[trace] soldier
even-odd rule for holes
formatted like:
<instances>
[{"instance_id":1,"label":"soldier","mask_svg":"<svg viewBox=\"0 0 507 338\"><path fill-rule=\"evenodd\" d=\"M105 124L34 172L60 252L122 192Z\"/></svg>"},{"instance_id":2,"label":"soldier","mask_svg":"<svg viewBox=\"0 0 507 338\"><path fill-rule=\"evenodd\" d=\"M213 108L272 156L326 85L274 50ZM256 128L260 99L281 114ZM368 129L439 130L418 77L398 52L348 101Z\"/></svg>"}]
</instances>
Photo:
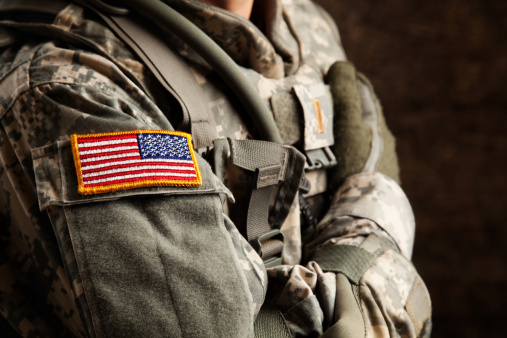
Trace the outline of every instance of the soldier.
<instances>
[{"instance_id":1,"label":"soldier","mask_svg":"<svg viewBox=\"0 0 507 338\"><path fill-rule=\"evenodd\" d=\"M127 0L123 9L101 1L45 1L0 1L2 37L0 100L0 314L20 336L188 336L225 337L262 336L427 337L431 330L431 303L425 286L410 261L415 227L412 210L399 184L395 146L370 83L347 62L335 27L327 13L309 0L229 1Z\"/></svg>"}]
</instances>

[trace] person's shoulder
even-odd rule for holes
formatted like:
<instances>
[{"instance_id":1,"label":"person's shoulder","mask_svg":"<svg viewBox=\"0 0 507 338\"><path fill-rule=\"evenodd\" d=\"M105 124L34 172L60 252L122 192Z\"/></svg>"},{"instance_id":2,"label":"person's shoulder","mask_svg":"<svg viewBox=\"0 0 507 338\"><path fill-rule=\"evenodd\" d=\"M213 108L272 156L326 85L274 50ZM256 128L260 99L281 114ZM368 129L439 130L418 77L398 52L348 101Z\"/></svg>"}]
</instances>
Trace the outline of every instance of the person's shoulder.
<instances>
[{"instance_id":1,"label":"person's shoulder","mask_svg":"<svg viewBox=\"0 0 507 338\"><path fill-rule=\"evenodd\" d=\"M0 117L18 97L30 89L30 69L34 56L40 48L40 43L28 42L23 44L15 44L6 48L0 56Z\"/></svg>"},{"instance_id":2,"label":"person's shoulder","mask_svg":"<svg viewBox=\"0 0 507 338\"><path fill-rule=\"evenodd\" d=\"M47 41L29 42L22 45L15 45L10 47L2 53L0 71L0 92L1 102L4 107L10 102L14 101L18 96L41 84L49 83L58 81L61 82L68 78L67 74L71 68L73 72L77 72L79 67L75 61L75 51L62 49L57 47L54 42Z\"/></svg>"}]
</instances>

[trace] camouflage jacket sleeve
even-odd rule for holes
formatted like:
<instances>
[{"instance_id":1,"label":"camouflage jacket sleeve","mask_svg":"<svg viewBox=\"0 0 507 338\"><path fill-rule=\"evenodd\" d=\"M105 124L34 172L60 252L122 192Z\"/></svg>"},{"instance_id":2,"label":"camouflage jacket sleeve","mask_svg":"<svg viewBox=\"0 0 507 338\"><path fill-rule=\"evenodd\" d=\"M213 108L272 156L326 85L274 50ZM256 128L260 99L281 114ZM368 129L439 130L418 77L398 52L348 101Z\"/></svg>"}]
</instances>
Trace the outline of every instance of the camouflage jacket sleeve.
<instances>
[{"instance_id":1,"label":"camouflage jacket sleeve","mask_svg":"<svg viewBox=\"0 0 507 338\"><path fill-rule=\"evenodd\" d=\"M272 300L284 315L292 332L297 335L362 337L428 337L431 332L431 302L426 288L410 260L414 221L406 196L395 181L379 173L361 173L348 178L335 195L331 209L318 225L316 237L307 247L310 262L305 266L282 266L268 269L269 287L267 298Z\"/></svg>"},{"instance_id":2,"label":"camouflage jacket sleeve","mask_svg":"<svg viewBox=\"0 0 507 338\"><path fill-rule=\"evenodd\" d=\"M149 187L126 191L84 196L77 193L76 177L69 141L70 135L145 129L172 129L164 114L144 92L112 62L96 54L63 46L57 42L27 44L15 53L5 52L1 79L0 142L0 313L23 336L145 336L209 336L234 336L239 332L252 337L254 316L265 296L265 274L260 258L250 255L244 241L222 213L222 197L229 193L213 174L208 164L197 155L203 181L200 187Z\"/></svg>"},{"instance_id":3,"label":"camouflage jacket sleeve","mask_svg":"<svg viewBox=\"0 0 507 338\"><path fill-rule=\"evenodd\" d=\"M318 226L318 233L313 242L307 248L312 251L312 257L325 270L343 273L357 290L365 325L367 336L428 336L431 328L431 306L426 288L410 261L414 236L414 221L412 211L404 193L395 181L379 173L361 173L349 177L335 195L331 209ZM358 248L350 252L345 249L345 256L352 262L358 262L359 270L352 270L332 256L336 252L342 252L345 246Z\"/></svg>"}]
</instances>

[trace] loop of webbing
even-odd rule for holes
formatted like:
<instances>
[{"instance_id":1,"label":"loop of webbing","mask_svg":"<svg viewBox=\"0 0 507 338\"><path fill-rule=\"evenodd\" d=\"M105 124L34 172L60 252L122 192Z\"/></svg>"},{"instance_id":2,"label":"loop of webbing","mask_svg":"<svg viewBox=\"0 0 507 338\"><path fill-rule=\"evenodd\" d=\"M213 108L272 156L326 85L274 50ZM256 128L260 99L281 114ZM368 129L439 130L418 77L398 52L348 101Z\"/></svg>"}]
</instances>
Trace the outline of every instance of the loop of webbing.
<instances>
[{"instance_id":1,"label":"loop of webbing","mask_svg":"<svg viewBox=\"0 0 507 338\"><path fill-rule=\"evenodd\" d=\"M263 260L267 261L280 254L283 247L282 243L283 237L273 238L278 235L269 231L273 229L279 229L288 214L290 208L298 192L304 169L305 160L303 155L294 148L263 141L247 140L229 140L230 148L230 160L232 164L251 173L253 180L249 197L245 228L242 233L253 246L260 246L256 249L262 256ZM270 211L270 202L275 191L277 192L273 207ZM268 238L262 237L269 233Z\"/></svg>"},{"instance_id":2,"label":"loop of webbing","mask_svg":"<svg viewBox=\"0 0 507 338\"><path fill-rule=\"evenodd\" d=\"M264 264L266 268L276 266L282 264L282 259L281 254L283 250L284 242L284 237L280 230L274 229L258 236L250 241L251 246L252 246L263 260Z\"/></svg>"},{"instance_id":3,"label":"loop of webbing","mask_svg":"<svg viewBox=\"0 0 507 338\"><path fill-rule=\"evenodd\" d=\"M272 239L266 241L262 243L262 257L265 261L266 260L273 257L281 252L283 248L283 241L276 239Z\"/></svg>"},{"instance_id":4,"label":"loop of webbing","mask_svg":"<svg viewBox=\"0 0 507 338\"><path fill-rule=\"evenodd\" d=\"M382 252L382 250L378 250L372 253L360 247L351 245L327 245L315 251L315 252L311 258L312 261L316 261L325 273L326 272L331 271L337 273L341 273L348 278L351 283L358 285L364 273Z\"/></svg>"},{"instance_id":5,"label":"loop of webbing","mask_svg":"<svg viewBox=\"0 0 507 338\"><path fill-rule=\"evenodd\" d=\"M288 338L292 337L292 333L287 325L283 315L275 306L270 304L266 302L262 306L258 315L254 323L254 330L256 338L267 338L271 337Z\"/></svg>"},{"instance_id":6,"label":"loop of webbing","mask_svg":"<svg viewBox=\"0 0 507 338\"><path fill-rule=\"evenodd\" d=\"M276 185L270 185L257 189L253 189L250 196L250 200L248 208L246 232L248 241L252 241L259 236L269 231L271 227L268 223L269 215L269 202L271 194Z\"/></svg>"}]
</instances>

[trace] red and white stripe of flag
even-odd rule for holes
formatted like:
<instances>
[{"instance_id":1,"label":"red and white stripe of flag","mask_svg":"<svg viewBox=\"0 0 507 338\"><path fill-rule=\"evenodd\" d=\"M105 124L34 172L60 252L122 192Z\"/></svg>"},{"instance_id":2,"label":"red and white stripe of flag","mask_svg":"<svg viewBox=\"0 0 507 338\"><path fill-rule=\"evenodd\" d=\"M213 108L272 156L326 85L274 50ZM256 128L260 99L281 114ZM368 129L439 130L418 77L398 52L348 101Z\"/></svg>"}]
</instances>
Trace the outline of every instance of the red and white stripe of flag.
<instances>
[{"instance_id":1,"label":"red and white stripe of flag","mask_svg":"<svg viewBox=\"0 0 507 338\"><path fill-rule=\"evenodd\" d=\"M78 169L79 191L86 194L91 193L104 192L143 186L170 185L187 185L192 186L200 184L200 175L196 170L195 156L193 160L153 158L142 159L140 152L137 135L133 133L128 133L123 135L101 136L89 136L85 135L78 137L73 141L75 149L75 160L80 162L75 165Z\"/></svg>"}]
</instances>

